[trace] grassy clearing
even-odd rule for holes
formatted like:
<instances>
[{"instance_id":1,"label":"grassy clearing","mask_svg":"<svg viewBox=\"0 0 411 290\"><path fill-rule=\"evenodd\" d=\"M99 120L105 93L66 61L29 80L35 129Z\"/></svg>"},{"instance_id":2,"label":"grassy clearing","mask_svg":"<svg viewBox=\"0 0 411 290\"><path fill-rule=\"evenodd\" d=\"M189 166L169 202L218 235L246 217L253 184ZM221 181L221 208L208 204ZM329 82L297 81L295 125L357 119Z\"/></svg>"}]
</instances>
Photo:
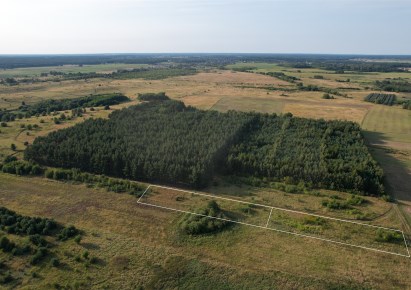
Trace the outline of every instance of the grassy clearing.
<instances>
[{"instance_id":1,"label":"grassy clearing","mask_svg":"<svg viewBox=\"0 0 411 290\"><path fill-rule=\"evenodd\" d=\"M383 106L373 105L372 109L368 113L362 124L363 128L368 131L381 133L384 135L384 139L391 141L397 141L402 142L411 143L411 111L402 109L400 108Z\"/></svg>"},{"instance_id":2,"label":"grassy clearing","mask_svg":"<svg viewBox=\"0 0 411 290\"><path fill-rule=\"evenodd\" d=\"M230 97L223 97L214 104L210 109L225 112L231 110L246 111L244 112L252 111L266 113L283 113L283 103L281 100L266 98L265 99L261 98L255 99L256 98Z\"/></svg>"},{"instance_id":3,"label":"grassy clearing","mask_svg":"<svg viewBox=\"0 0 411 290\"><path fill-rule=\"evenodd\" d=\"M126 194L116 194L83 186L57 182L39 178L26 178L0 174L0 203L23 214L54 218L60 222L75 225L86 233L79 245L69 243L63 251L73 251L81 256L85 250L98 259L98 263L89 267L85 267L86 263L82 257L80 262L71 262L72 258L66 257L70 267L58 270L45 265L36 270L41 278L33 278L26 274L20 287L43 289L52 287L54 283L72 286L76 283L85 288L110 288L135 289L142 285L146 289L169 288L207 288L204 282L213 283L213 288L238 289L238 285L242 285L246 288L275 288L280 284L282 289L293 289L297 288L312 289L360 289L366 288L383 289L392 288L403 289L410 285L409 260L361 250L348 248L312 240L306 240L265 230L260 230L249 227L237 226L217 234L194 237L181 236L175 228L182 215L136 204L136 198Z\"/></svg>"}]
</instances>

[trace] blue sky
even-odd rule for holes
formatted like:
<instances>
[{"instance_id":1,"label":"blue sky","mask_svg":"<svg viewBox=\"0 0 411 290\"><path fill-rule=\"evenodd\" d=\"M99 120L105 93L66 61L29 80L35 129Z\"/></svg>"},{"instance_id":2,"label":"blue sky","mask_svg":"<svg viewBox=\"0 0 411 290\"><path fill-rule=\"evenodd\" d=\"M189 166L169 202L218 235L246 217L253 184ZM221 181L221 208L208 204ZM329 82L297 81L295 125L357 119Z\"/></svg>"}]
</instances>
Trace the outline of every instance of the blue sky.
<instances>
[{"instance_id":1,"label":"blue sky","mask_svg":"<svg viewBox=\"0 0 411 290\"><path fill-rule=\"evenodd\" d=\"M411 54L411 0L236 0L57 0L1 0L0 33L0 54L13 53L87 53L136 52L263 52L284 53Z\"/></svg>"}]
</instances>

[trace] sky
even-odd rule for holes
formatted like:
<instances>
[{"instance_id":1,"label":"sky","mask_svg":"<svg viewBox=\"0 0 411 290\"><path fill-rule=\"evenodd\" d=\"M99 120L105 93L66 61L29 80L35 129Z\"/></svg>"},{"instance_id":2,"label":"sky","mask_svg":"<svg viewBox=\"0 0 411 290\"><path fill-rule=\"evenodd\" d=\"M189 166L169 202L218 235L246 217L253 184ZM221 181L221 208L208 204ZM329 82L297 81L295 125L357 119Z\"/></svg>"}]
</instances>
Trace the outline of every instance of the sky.
<instances>
[{"instance_id":1,"label":"sky","mask_svg":"<svg viewBox=\"0 0 411 290\"><path fill-rule=\"evenodd\" d=\"M241 52L264 53L320 53L343 54L411 54L411 0L0 0L0 54L57 54L92 53L132 53L193 52L230 53Z\"/></svg>"}]
</instances>

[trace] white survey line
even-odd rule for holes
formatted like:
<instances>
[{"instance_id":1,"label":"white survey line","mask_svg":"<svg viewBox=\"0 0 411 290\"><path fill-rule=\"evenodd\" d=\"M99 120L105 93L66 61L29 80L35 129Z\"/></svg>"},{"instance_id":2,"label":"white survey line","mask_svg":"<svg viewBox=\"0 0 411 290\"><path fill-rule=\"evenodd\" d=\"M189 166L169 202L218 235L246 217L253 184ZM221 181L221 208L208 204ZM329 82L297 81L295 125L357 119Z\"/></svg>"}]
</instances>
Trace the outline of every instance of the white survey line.
<instances>
[{"instance_id":1,"label":"white survey line","mask_svg":"<svg viewBox=\"0 0 411 290\"><path fill-rule=\"evenodd\" d=\"M403 231L402 233L403 237L406 248L408 255L408 257L411 257L408 247L407 242Z\"/></svg>"},{"instance_id":2,"label":"white survey line","mask_svg":"<svg viewBox=\"0 0 411 290\"><path fill-rule=\"evenodd\" d=\"M145 194L151 186L150 184L139 198L137 202L140 202L140 200Z\"/></svg>"},{"instance_id":3,"label":"white survey line","mask_svg":"<svg viewBox=\"0 0 411 290\"><path fill-rule=\"evenodd\" d=\"M353 221L336 218L321 215L293 210L277 207L260 204L243 201L229 198L212 195L196 192L191 191L183 190L176 188L162 186L156 185L149 185L149 187L156 187L160 188L167 189L199 195L208 197L236 202L246 204L268 208L294 213L306 215L318 217L326 219L344 222L348 223L357 224L362 226L366 226L376 228L394 231L402 233L402 231L397 229L390 228L379 226Z\"/></svg>"},{"instance_id":4,"label":"white survey line","mask_svg":"<svg viewBox=\"0 0 411 290\"><path fill-rule=\"evenodd\" d=\"M271 230L274 231L293 235L308 238L314 239L327 242L348 246L369 250L383 253L395 255L409 258L410 256L405 255L393 252L386 251L373 248L346 243L317 237L302 234L281 230L251 224L227 219L223 218L209 216L197 213L166 207L147 203L141 202L137 202L140 204L174 211L205 217L213 219L221 220L250 226L267 230Z\"/></svg>"},{"instance_id":5,"label":"white survey line","mask_svg":"<svg viewBox=\"0 0 411 290\"><path fill-rule=\"evenodd\" d=\"M272 214L273 208L271 208L269 216L265 227L267 228Z\"/></svg>"}]
</instances>

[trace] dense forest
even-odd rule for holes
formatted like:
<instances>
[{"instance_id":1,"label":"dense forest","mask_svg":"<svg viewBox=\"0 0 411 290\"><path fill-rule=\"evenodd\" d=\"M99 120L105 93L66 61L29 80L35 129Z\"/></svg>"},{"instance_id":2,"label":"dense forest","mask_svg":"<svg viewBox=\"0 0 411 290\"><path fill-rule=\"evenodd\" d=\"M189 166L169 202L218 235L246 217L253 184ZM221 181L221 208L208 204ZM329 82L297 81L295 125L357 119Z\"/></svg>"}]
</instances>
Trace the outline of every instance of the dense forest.
<instances>
[{"instance_id":1,"label":"dense forest","mask_svg":"<svg viewBox=\"0 0 411 290\"><path fill-rule=\"evenodd\" d=\"M99 119L89 120L70 128L60 130L44 137L39 137L25 150L25 158L46 165L67 168L74 168L95 173L140 180L189 185L195 187L207 186L216 172L259 177L296 184L302 182L309 186L350 191L367 194L383 194L382 171L371 157L363 141L359 126L351 122L315 120L299 118L294 118L290 113L281 116L253 113L202 111L186 106L181 102L169 100L148 102L113 112L108 120Z\"/></svg>"},{"instance_id":2,"label":"dense forest","mask_svg":"<svg viewBox=\"0 0 411 290\"><path fill-rule=\"evenodd\" d=\"M294 183L302 182L310 186L342 190L349 190L366 194L383 194L382 179L382 171L370 155L364 143L359 126L351 122L315 120L283 116L267 115L260 115L255 120L249 132L240 143L232 147L227 158L228 173L270 178L288 183Z\"/></svg>"},{"instance_id":3,"label":"dense forest","mask_svg":"<svg viewBox=\"0 0 411 290\"><path fill-rule=\"evenodd\" d=\"M224 157L227 150L238 138L244 128L252 117L246 114L236 112L222 113L211 111L202 111L186 106L181 102L167 100L162 102L148 102L112 113L109 120L98 119L86 121L73 127L55 132L45 137L38 137L25 153L25 158L47 165L68 168L75 168L96 173L141 180L174 183L183 183L197 187L206 185L212 177L215 169Z\"/></svg>"}]
</instances>

